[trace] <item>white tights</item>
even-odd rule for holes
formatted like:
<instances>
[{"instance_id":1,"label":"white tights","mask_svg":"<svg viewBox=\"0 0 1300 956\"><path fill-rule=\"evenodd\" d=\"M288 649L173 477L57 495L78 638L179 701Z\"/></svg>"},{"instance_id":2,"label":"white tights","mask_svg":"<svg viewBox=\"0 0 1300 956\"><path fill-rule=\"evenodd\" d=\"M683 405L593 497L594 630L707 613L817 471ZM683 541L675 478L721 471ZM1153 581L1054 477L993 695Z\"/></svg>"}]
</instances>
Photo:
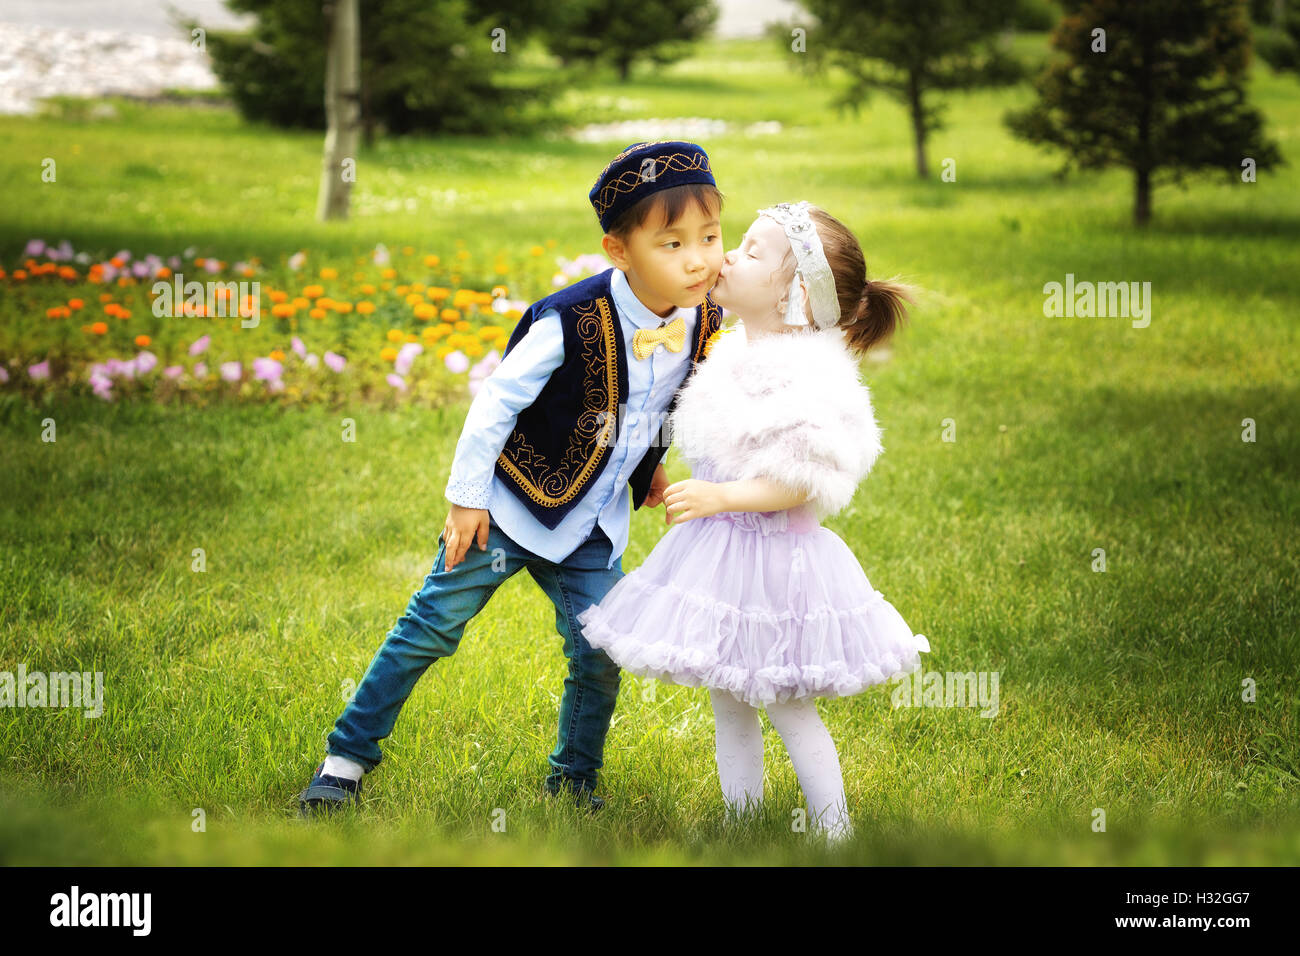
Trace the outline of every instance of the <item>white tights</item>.
<instances>
[{"instance_id":1,"label":"white tights","mask_svg":"<svg viewBox=\"0 0 1300 956\"><path fill-rule=\"evenodd\" d=\"M766 708L769 718L785 743L807 802L812 825L835 838L847 836L852 830L847 812L841 770L835 745L820 717L812 699L792 699L786 702L769 704ZM710 698L715 717L716 733L716 758L723 795L728 806L742 812L758 805L763 800L763 739L757 709L725 691L710 689Z\"/></svg>"}]
</instances>

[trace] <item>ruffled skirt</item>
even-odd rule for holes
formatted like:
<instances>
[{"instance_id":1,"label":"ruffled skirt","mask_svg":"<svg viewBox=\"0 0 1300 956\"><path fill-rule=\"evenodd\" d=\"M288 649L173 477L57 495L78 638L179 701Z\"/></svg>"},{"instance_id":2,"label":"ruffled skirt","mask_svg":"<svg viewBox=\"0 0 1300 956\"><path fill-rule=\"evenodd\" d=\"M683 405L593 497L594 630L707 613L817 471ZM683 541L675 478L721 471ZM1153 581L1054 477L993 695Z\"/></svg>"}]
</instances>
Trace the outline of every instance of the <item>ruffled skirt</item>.
<instances>
[{"instance_id":1,"label":"ruffled skirt","mask_svg":"<svg viewBox=\"0 0 1300 956\"><path fill-rule=\"evenodd\" d=\"M723 689L756 708L794 698L847 696L917 669L929 644L925 636L914 634L897 610L871 584L853 553L838 535L798 509L773 513L722 513L671 527L641 566L623 577L600 602L578 615L586 640L631 673L677 684Z\"/></svg>"}]
</instances>

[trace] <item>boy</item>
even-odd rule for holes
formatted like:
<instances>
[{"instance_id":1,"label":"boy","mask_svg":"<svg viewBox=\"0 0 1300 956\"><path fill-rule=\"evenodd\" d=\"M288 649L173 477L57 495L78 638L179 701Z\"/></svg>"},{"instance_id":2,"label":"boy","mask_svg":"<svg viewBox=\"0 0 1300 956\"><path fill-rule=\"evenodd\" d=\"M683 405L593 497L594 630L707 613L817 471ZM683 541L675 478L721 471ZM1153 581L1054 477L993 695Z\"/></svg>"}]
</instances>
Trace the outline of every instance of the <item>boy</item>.
<instances>
[{"instance_id":1,"label":"boy","mask_svg":"<svg viewBox=\"0 0 1300 956\"><path fill-rule=\"evenodd\" d=\"M378 741L387 737L416 681L433 661L454 653L467 622L482 609L500 583L525 568L554 603L569 669L559 710L558 741L549 758L548 793L570 790L579 804L598 809L604 802L593 793L620 681L618 666L584 639L576 616L603 596L621 576L631 505L657 507L668 483L661 463L667 443L658 425L673 408L680 385L703 357L704 344L720 325L721 311L707 295L722 268L721 202L706 153L692 142L664 141L631 144L609 163L588 195L605 234L601 244L615 267L545 297L528 308L510 337L501 364L484 382L467 415L445 491L451 504L432 571L386 638L328 739L326 758L299 799L304 814L358 800L362 775L381 762Z\"/></svg>"}]
</instances>

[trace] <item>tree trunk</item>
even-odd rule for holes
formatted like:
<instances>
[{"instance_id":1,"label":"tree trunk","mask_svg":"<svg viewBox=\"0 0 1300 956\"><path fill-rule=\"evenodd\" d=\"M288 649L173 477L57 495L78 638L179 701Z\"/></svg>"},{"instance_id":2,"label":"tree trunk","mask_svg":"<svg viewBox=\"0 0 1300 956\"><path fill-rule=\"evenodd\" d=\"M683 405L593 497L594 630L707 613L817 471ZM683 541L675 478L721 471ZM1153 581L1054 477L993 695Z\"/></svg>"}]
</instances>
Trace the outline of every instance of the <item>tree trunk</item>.
<instances>
[{"instance_id":1,"label":"tree trunk","mask_svg":"<svg viewBox=\"0 0 1300 956\"><path fill-rule=\"evenodd\" d=\"M1135 169L1135 194L1134 221L1137 226L1146 226L1150 220L1151 214L1151 194L1150 171L1144 168Z\"/></svg>"},{"instance_id":2,"label":"tree trunk","mask_svg":"<svg viewBox=\"0 0 1300 956\"><path fill-rule=\"evenodd\" d=\"M620 80L623 84L629 81L631 61L627 58L620 58L617 63Z\"/></svg>"},{"instance_id":3,"label":"tree trunk","mask_svg":"<svg viewBox=\"0 0 1300 956\"><path fill-rule=\"evenodd\" d=\"M909 104L913 126L917 174L919 178L924 179L928 177L928 169L925 148L926 133L924 119L921 88L916 71L912 70L909 74L908 86Z\"/></svg>"},{"instance_id":4,"label":"tree trunk","mask_svg":"<svg viewBox=\"0 0 1300 956\"><path fill-rule=\"evenodd\" d=\"M333 0L325 11L330 20L330 32L325 81L325 101L327 124L317 214L317 220L347 219L351 186L355 178L360 105L359 94L359 23L358 0Z\"/></svg>"}]
</instances>

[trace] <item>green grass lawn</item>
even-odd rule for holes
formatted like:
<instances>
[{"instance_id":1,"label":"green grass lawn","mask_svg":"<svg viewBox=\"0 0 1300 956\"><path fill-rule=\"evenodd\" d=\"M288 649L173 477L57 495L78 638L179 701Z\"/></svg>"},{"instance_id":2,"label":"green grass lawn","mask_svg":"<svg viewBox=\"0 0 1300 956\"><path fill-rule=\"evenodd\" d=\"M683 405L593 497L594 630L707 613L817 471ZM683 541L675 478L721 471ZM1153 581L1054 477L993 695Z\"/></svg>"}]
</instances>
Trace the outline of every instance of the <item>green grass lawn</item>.
<instances>
[{"instance_id":1,"label":"green grass lawn","mask_svg":"<svg viewBox=\"0 0 1300 956\"><path fill-rule=\"evenodd\" d=\"M735 830L723 826L707 694L625 677L602 774L607 809L592 819L540 797L565 666L550 604L524 574L507 583L467 630L459 652L428 671L404 709L356 818L306 825L292 814L343 700L432 564L447 504L442 494L466 404L438 408L171 406L59 397L38 408L0 390L0 669L105 671L105 714L94 720L68 710L0 710L0 863L764 862L1295 863L1300 860L1300 644L1297 623L1300 312L1300 85L1258 70L1251 93L1292 165L1249 184L1210 179L1156 192L1154 224L1143 234L1130 227L1131 182L1120 171L1056 181L1057 159L1009 138L999 117L1031 96L1029 88L953 96L930 161L956 160L957 182L915 182L905 115L883 98L855 118L831 112L829 85L801 77L765 44L730 42L624 88L603 77L565 102L583 119L695 116L784 123L784 135L703 140L726 198L724 240L733 247L761 205L806 197L844 220L862 239L871 276L902 275L928 290L908 329L865 364L887 450L850 509L829 521L878 587L931 643L926 670L1000 672L1000 712L990 720L967 708L891 708L888 687L820 705L841 757L857 837L832 853L789 828L802 796L780 740L768 726L766 814ZM327 227L313 222L321 137L245 126L227 110L121 106L116 120L0 118L0 266L11 268L31 236L110 254L118 248L278 260L299 249L341 258L382 242L442 253L459 240L484 257L554 239L563 255L597 251L600 235L586 195L597 173L620 146L511 137L388 140L361 156L354 219ZM1121 318L1044 318L1042 286L1072 273L1078 280L1151 282L1150 327ZM663 511L636 512L624 568L638 567L663 531ZM0 282L0 323L26 322ZM45 156L59 159L58 183L39 180ZM342 418L356 419L357 442L341 442ZM56 419L57 442L41 442L42 419ZM191 572L192 549L205 549L207 572ZM673 452L670 477L688 474Z\"/></svg>"}]
</instances>

